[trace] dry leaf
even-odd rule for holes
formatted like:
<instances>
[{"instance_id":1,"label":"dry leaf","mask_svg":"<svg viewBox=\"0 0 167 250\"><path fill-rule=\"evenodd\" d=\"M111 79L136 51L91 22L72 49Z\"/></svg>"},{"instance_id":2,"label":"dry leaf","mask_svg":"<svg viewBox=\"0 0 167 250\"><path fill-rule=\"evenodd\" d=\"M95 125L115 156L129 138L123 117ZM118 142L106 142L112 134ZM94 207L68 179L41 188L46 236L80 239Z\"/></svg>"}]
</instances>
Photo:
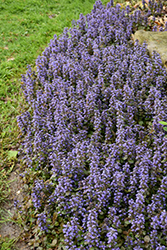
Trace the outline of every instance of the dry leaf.
<instances>
[{"instance_id":1,"label":"dry leaf","mask_svg":"<svg viewBox=\"0 0 167 250\"><path fill-rule=\"evenodd\" d=\"M150 239L150 237L146 235L144 238L144 241L147 243L149 243Z\"/></svg>"},{"instance_id":2,"label":"dry leaf","mask_svg":"<svg viewBox=\"0 0 167 250\"><path fill-rule=\"evenodd\" d=\"M54 224L57 218L57 213L54 212L53 217L53 224Z\"/></svg>"},{"instance_id":3,"label":"dry leaf","mask_svg":"<svg viewBox=\"0 0 167 250\"><path fill-rule=\"evenodd\" d=\"M16 59L12 57L10 58L8 58L7 61L10 61Z\"/></svg>"}]
</instances>

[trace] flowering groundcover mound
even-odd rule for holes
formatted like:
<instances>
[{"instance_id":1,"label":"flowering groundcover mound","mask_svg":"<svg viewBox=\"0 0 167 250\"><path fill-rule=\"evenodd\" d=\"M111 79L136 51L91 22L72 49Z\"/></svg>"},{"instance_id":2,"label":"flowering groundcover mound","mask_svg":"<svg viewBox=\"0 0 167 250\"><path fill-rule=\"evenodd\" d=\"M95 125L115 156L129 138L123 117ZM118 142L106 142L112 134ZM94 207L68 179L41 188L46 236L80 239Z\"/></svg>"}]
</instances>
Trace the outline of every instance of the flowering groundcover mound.
<instances>
[{"instance_id":1,"label":"flowering groundcover mound","mask_svg":"<svg viewBox=\"0 0 167 250\"><path fill-rule=\"evenodd\" d=\"M155 52L151 59L147 53L146 44L140 46L137 42L133 45L129 37L140 27L147 27L147 15L143 16L139 10L131 15L128 8L121 10L119 5L113 7L112 1L105 6L97 0L91 13L85 17L81 14L79 19L71 29L64 29L63 35L59 39L55 36L41 56L36 60L36 70L34 71L29 67L26 75L22 79L25 98L29 105L29 109L17 118L24 139L22 149L27 166L33 172L38 171L31 193L32 202L36 211L37 223L41 231L47 233L49 229L57 226L57 219L61 221L63 235L66 248L71 250L100 249L112 250L127 249L166 249L167 245L167 140L163 127L158 121L167 120L167 73L161 62L160 56ZM56 239L60 235L55 235Z\"/></svg>"}]
</instances>

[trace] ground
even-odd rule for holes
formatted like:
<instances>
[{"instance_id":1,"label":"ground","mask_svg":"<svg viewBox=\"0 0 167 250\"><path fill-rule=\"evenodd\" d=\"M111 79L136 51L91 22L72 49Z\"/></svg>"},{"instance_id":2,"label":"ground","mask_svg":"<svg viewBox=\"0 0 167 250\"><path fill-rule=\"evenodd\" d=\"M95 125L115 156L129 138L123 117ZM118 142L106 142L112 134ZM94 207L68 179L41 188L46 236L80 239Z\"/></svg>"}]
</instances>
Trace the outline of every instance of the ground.
<instances>
[{"instance_id":1,"label":"ground","mask_svg":"<svg viewBox=\"0 0 167 250\"><path fill-rule=\"evenodd\" d=\"M15 222L16 212L16 210L14 204L14 200L19 200L21 204L24 198L23 195L25 195L25 191L23 192L22 193L22 188L24 188L23 182L20 177L19 175L20 163L20 159L18 159L16 164L8 179L10 182L10 190L11 190L8 202L4 203L3 207L7 213L2 216L5 217L9 219L9 220L6 219L7 222L5 222L1 225L0 232L2 239L8 237L11 239L18 239L18 241L12 249L13 250L30 250L30 247L24 242L20 239L19 239L21 235L23 231L23 229L19 224ZM0 250L6 250L6 248L2 249Z\"/></svg>"}]
</instances>

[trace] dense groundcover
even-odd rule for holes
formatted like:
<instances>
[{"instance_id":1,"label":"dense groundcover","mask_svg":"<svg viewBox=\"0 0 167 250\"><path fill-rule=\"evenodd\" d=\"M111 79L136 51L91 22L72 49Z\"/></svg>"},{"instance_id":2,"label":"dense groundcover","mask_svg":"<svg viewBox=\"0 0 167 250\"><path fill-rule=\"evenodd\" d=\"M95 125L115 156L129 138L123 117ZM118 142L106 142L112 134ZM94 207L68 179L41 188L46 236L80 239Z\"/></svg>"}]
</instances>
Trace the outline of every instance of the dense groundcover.
<instances>
[{"instance_id":1,"label":"dense groundcover","mask_svg":"<svg viewBox=\"0 0 167 250\"><path fill-rule=\"evenodd\" d=\"M66 248L71 250L100 249L112 250L127 249L167 249L167 138L159 120L167 121L167 72L163 66L159 55L154 53L151 59L147 53L146 44L140 46L137 42L133 45L130 40L131 34L140 26L147 27L147 16L142 16L140 11L136 11L133 15L129 14L129 8L121 10L119 6L113 7L111 1L106 7L98 0L91 13L86 16L80 15L80 18L71 29L65 29L62 35L59 39L55 36L41 56L37 59L35 73L30 67L22 80L25 98L29 105L29 109L17 118L24 138L22 150L28 167L33 171L39 171L31 192L32 203L36 210L37 222L41 230L47 232L50 223L56 224L56 217L62 218L63 231Z\"/></svg>"}]
</instances>

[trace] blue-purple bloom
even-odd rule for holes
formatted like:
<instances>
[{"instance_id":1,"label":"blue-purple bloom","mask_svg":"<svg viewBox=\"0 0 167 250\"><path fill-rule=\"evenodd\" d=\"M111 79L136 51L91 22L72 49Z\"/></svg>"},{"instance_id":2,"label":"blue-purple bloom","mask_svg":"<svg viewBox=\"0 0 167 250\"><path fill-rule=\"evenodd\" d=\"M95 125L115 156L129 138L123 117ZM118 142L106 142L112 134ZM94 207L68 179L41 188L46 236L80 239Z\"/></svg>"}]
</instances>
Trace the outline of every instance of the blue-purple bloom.
<instances>
[{"instance_id":1,"label":"blue-purple bloom","mask_svg":"<svg viewBox=\"0 0 167 250\"><path fill-rule=\"evenodd\" d=\"M139 45L137 41L132 45L131 36L141 24L145 28L148 22L148 14L144 16L138 10L131 15L130 7L121 10L120 5L113 6L113 0L104 7L101 2L97 0L91 13L86 16L80 15L80 19L74 23L74 28L66 29L60 37L55 36L43 53L36 61L36 73L29 66L27 73L22 79L22 86L25 97L30 109L18 117L18 123L24 138L22 149L27 166L33 171L41 171L41 175L34 182L31 194L31 198L37 214L37 223L42 231L48 231L47 216L53 217L54 212L66 220L63 228L64 238L67 249L72 250L93 249L116 250L121 249L119 239L124 231L122 246L132 249L143 249L147 246L151 249L165 249L167 245L165 238L167 231L167 140L163 126L158 122L162 120L167 121L167 74L160 57L156 52L150 57L147 52L147 44ZM161 5L156 6L153 1L149 1L151 10L156 9L157 14L162 10ZM146 232L150 239L148 243L143 242ZM41 177L45 176L44 181Z\"/></svg>"}]
</instances>

